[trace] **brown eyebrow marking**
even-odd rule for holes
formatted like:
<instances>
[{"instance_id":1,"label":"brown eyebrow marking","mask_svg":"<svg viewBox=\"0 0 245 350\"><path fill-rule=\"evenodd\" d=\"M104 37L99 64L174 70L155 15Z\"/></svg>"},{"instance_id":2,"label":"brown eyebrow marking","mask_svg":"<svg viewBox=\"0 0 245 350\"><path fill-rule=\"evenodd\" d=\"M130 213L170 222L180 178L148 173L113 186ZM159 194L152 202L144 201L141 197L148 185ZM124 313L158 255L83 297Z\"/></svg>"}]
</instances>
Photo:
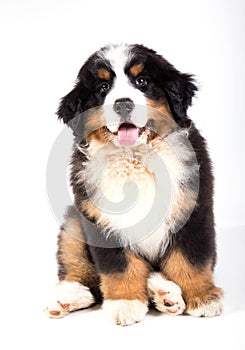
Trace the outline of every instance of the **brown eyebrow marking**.
<instances>
[{"instance_id":1,"label":"brown eyebrow marking","mask_svg":"<svg viewBox=\"0 0 245 350\"><path fill-rule=\"evenodd\" d=\"M105 80L109 80L110 78L110 73L107 69L103 68L99 68L101 69L98 69L97 73L99 78Z\"/></svg>"},{"instance_id":2,"label":"brown eyebrow marking","mask_svg":"<svg viewBox=\"0 0 245 350\"><path fill-rule=\"evenodd\" d=\"M138 64L137 64L131 67L130 70L131 75L135 77L140 73L142 72L144 68L144 64L142 63Z\"/></svg>"}]
</instances>

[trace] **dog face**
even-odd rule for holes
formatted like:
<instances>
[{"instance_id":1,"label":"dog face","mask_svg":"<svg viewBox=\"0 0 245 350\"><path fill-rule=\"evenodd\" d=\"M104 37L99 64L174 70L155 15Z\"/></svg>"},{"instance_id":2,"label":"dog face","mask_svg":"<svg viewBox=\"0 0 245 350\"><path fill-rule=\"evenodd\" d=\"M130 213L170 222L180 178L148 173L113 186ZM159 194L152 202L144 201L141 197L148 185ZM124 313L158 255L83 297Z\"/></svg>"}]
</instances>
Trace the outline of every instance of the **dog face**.
<instances>
[{"instance_id":1,"label":"dog face","mask_svg":"<svg viewBox=\"0 0 245 350\"><path fill-rule=\"evenodd\" d=\"M160 134L173 126L177 124L181 125L185 122L187 110L197 89L193 82L192 75L183 74L176 70L169 62L152 50L140 45L109 45L98 51L89 58L79 72L74 89L66 96L62 100L57 114L64 122L69 124L78 136L88 140L95 131L98 137L107 141L112 141L119 146L132 146L138 143L147 142L153 138L154 133Z\"/></svg>"}]
</instances>

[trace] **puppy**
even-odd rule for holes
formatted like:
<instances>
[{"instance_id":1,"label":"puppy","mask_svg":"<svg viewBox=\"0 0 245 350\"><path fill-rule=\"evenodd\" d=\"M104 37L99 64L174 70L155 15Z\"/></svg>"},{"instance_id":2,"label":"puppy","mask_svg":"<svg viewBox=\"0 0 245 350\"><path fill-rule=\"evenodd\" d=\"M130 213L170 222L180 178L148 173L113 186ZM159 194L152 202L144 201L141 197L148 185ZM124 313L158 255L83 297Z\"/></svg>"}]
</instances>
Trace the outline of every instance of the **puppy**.
<instances>
[{"instance_id":1,"label":"puppy","mask_svg":"<svg viewBox=\"0 0 245 350\"><path fill-rule=\"evenodd\" d=\"M57 255L59 268L58 272L59 280L53 299L45 311L51 317L61 317L70 312L101 302L104 309L116 324L129 325L142 320L147 312L150 301L160 311L175 315L184 313L195 316L216 316L222 312L222 290L214 285L213 277L216 255L213 207L213 183L212 168L205 141L187 115L187 111L197 90L193 77L179 72L169 62L152 50L140 45L108 45L90 56L79 72L74 89L62 99L57 113L59 118L71 127L75 136L71 166L70 180L74 195L74 207L69 207L59 234Z\"/></svg>"}]
</instances>

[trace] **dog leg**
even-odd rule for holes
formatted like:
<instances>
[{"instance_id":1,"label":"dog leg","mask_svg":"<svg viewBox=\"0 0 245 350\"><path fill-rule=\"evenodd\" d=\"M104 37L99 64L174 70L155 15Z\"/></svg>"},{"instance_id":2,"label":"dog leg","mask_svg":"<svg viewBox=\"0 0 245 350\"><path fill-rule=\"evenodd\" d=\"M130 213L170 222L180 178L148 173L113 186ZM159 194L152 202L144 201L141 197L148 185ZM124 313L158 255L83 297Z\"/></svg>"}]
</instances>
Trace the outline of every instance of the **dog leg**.
<instances>
[{"instance_id":1,"label":"dog leg","mask_svg":"<svg viewBox=\"0 0 245 350\"><path fill-rule=\"evenodd\" d=\"M183 255L180 250L174 250L163 264L162 273L168 279L173 281L180 286L186 304L186 308L185 312L193 316L199 317L203 316L208 317L216 316L221 314L223 309L222 300L223 293L222 290L214 285L212 271L212 263L206 263L206 265L199 267L192 265Z\"/></svg>"},{"instance_id":2,"label":"dog leg","mask_svg":"<svg viewBox=\"0 0 245 350\"><path fill-rule=\"evenodd\" d=\"M48 301L48 305L44 310L48 317L55 318L60 318L64 316L70 312L88 307L95 303L95 299L91 292L90 292L89 288L78 282L70 282L65 280L58 283L54 290L53 295L49 302Z\"/></svg>"},{"instance_id":3,"label":"dog leg","mask_svg":"<svg viewBox=\"0 0 245 350\"><path fill-rule=\"evenodd\" d=\"M147 285L147 278L149 271L147 263L142 259L130 253L125 254L119 250L115 254L111 251L107 249L107 256L111 254L109 261L110 261L110 266L114 267L117 266L117 261L120 256L121 264L123 259L125 259L125 266L118 271L110 271L109 265L107 268L103 267L103 271L101 274L101 288L104 299L103 308L112 321L113 323L124 326L130 325L141 321L144 317L148 310Z\"/></svg>"},{"instance_id":4,"label":"dog leg","mask_svg":"<svg viewBox=\"0 0 245 350\"><path fill-rule=\"evenodd\" d=\"M59 282L55 288L53 295L45 310L46 314L50 317L56 318L61 317L70 312L76 310L89 307L101 298L99 290L99 277L92 262L90 261L87 246L81 239L78 239L78 230L81 230L80 223L73 218L66 218L66 221L59 235L58 244L58 250L57 255L59 267L58 273L59 277Z\"/></svg>"}]
</instances>

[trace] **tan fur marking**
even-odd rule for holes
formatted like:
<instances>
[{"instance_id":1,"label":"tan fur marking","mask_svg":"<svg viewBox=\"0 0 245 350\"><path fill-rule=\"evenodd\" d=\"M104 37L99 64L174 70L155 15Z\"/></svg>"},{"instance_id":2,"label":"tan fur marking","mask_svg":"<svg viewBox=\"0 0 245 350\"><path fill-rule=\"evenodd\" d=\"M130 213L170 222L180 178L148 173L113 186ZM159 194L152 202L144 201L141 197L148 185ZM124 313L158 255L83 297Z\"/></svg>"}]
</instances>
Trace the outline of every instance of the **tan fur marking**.
<instances>
[{"instance_id":1,"label":"tan fur marking","mask_svg":"<svg viewBox=\"0 0 245 350\"><path fill-rule=\"evenodd\" d=\"M86 217L90 218L91 219L95 219L98 223L98 221L100 217L100 212L99 210L93 202L89 200L85 200L87 201L83 201L82 206L82 211L86 213Z\"/></svg>"},{"instance_id":2,"label":"tan fur marking","mask_svg":"<svg viewBox=\"0 0 245 350\"><path fill-rule=\"evenodd\" d=\"M99 68L101 69L98 69L97 74L98 74L98 78L102 79L103 80L109 80L110 78L110 73L107 69L103 68Z\"/></svg>"},{"instance_id":3,"label":"tan fur marking","mask_svg":"<svg viewBox=\"0 0 245 350\"><path fill-rule=\"evenodd\" d=\"M147 97L146 101L148 108L149 106L148 113L148 119L154 120L157 127L157 130L155 130L156 133L162 137L164 137L173 131L177 128L177 123L176 123L168 105L167 101L164 99L157 101L152 100L148 98Z\"/></svg>"},{"instance_id":4,"label":"tan fur marking","mask_svg":"<svg viewBox=\"0 0 245 350\"><path fill-rule=\"evenodd\" d=\"M91 110L86 111L86 112L83 117L84 119L86 117L84 125L85 123L84 135L82 135L86 137L88 136L92 133L97 131L98 130L102 129L105 124L106 126L106 121L105 121L103 108L94 109L96 108L94 108L89 109Z\"/></svg>"},{"instance_id":5,"label":"tan fur marking","mask_svg":"<svg viewBox=\"0 0 245 350\"><path fill-rule=\"evenodd\" d=\"M112 142L115 138L115 136L107 130L104 128L99 128L89 135L87 139L90 144L88 150L91 157L95 155L98 150L99 150L110 142Z\"/></svg>"},{"instance_id":6,"label":"tan fur marking","mask_svg":"<svg viewBox=\"0 0 245 350\"><path fill-rule=\"evenodd\" d=\"M74 130L76 131L76 135L81 136L83 137L81 138L89 139L91 134L95 133L93 132L98 132L98 130L102 131L104 126L106 125L106 121L104 117L104 111L102 107L98 108L92 108L88 110L81 115L81 119L83 117L84 127L81 134L79 134L80 130Z\"/></svg>"},{"instance_id":7,"label":"tan fur marking","mask_svg":"<svg viewBox=\"0 0 245 350\"><path fill-rule=\"evenodd\" d=\"M135 77L142 72L144 68L144 64L142 63L138 64L137 64L131 67L130 70L130 74Z\"/></svg>"},{"instance_id":8,"label":"tan fur marking","mask_svg":"<svg viewBox=\"0 0 245 350\"><path fill-rule=\"evenodd\" d=\"M102 128L97 129L99 128L96 129L89 135L88 140L91 141L98 143L100 146L105 144L106 142L106 137L107 131L106 131Z\"/></svg>"},{"instance_id":9,"label":"tan fur marking","mask_svg":"<svg viewBox=\"0 0 245 350\"><path fill-rule=\"evenodd\" d=\"M65 231L65 233L71 235L72 237L81 241L83 241L83 235L80 222L77 218L73 217L67 217L64 224L63 225L63 229L61 232Z\"/></svg>"},{"instance_id":10,"label":"tan fur marking","mask_svg":"<svg viewBox=\"0 0 245 350\"><path fill-rule=\"evenodd\" d=\"M80 240L75 238L73 235L78 235L78 231L76 234L73 229L72 235L64 230L61 230L59 237L59 246L58 257L59 261L61 261L65 268L66 274L64 280L71 282L79 282L88 287L95 286L98 282L98 276L93 266L88 257L88 252L85 243ZM75 224L73 221L72 226L74 230Z\"/></svg>"},{"instance_id":11,"label":"tan fur marking","mask_svg":"<svg viewBox=\"0 0 245 350\"><path fill-rule=\"evenodd\" d=\"M130 300L139 300L146 303L147 297L147 279L149 271L149 268L147 264L143 259L132 254L128 252L128 266L127 270L123 273L103 274L101 276L101 289L104 295L104 299L117 300L123 299Z\"/></svg>"},{"instance_id":12,"label":"tan fur marking","mask_svg":"<svg viewBox=\"0 0 245 350\"><path fill-rule=\"evenodd\" d=\"M164 99L162 99L159 101L152 100L148 98L145 100L147 101L147 105L154 109L158 110L161 113L165 116L172 118L173 118L173 116L170 109L168 104L166 100Z\"/></svg>"},{"instance_id":13,"label":"tan fur marking","mask_svg":"<svg viewBox=\"0 0 245 350\"><path fill-rule=\"evenodd\" d=\"M211 262L202 268L195 267L189 263L179 250L175 250L164 263L162 267L162 271L165 277L179 285L182 291L183 297L186 303L186 311L191 310L196 308L213 300L217 300L222 297L223 293L222 290L214 285L211 265Z\"/></svg>"}]
</instances>

